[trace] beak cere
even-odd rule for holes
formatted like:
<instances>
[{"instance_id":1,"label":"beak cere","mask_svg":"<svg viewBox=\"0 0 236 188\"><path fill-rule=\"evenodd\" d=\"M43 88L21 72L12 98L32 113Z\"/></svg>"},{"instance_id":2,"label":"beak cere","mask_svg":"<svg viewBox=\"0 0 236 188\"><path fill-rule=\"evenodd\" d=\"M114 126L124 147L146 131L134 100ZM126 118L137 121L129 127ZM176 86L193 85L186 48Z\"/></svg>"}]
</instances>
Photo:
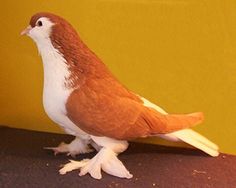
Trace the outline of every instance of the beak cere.
<instances>
[{"instance_id":1,"label":"beak cere","mask_svg":"<svg viewBox=\"0 0 236 188\"><path fill-rule=\"evenodd\" d=\"M29 33L32 28L30 25L19 34L24 35L30 34Z\"/></svg>"}]
</instances>

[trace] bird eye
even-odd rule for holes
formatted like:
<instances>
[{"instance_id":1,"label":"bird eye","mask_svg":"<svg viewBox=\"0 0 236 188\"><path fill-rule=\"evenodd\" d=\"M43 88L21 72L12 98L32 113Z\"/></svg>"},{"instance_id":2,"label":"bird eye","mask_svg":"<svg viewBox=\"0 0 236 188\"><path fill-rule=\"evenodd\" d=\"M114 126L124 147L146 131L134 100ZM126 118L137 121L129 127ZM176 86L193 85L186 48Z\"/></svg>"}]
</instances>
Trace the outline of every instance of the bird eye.
<instances>
[{"instance_id":1,"label":"bird eye","mask_svg":"<svg viewBox=\"0 0 236 188\"><path fill-rule=\"evenodd\" d=\"M43 21L38 21L36 25L40 27L43 25L42 22Z\"/></svg>"}]
</instances>

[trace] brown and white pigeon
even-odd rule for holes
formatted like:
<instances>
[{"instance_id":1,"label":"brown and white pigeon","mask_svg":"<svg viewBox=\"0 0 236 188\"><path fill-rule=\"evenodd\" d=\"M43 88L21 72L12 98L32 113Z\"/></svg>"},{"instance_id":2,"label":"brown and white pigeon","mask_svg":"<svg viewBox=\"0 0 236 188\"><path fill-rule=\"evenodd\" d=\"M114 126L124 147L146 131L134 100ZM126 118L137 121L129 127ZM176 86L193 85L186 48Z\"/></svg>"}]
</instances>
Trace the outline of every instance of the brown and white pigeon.
<instances>
[{"instance_id":1,"label":"brown and white pigeon","mask_svg":"<svg viewBox=\"0 0 236 188\"><path fill-rule=\"evenodd\" d=\"M92 159L85 159L81 161L71 161L62 168L59 172L63 174L76 169L80 169L80 176L84 175L88 173L94 178L98 179L102 178L101 169L107 173L122 178L131 178L132 176L122 163L117 157L119 153L123 152L127 149L129 140L141 137L158 136L168 140L185 142L199 149L212 156L218 156L218 146L189 128L204 121L202 112L189 114L167 114L164 110L142 97L130 91L117 80L103 63L83 42L73 27L64 19L51 13L44 12L33 15L27 28L21 32L22 35L26 34L34 40L42 57L44 72L43 103L45 111L51 119L62 127L66 133L76 136L70 144L61 143L58 147L49 147L56 153L66 153L73 156L82 153L86 153L91 151L89 145L93 146L98 152Z\"/></svg>"}]
</instances>

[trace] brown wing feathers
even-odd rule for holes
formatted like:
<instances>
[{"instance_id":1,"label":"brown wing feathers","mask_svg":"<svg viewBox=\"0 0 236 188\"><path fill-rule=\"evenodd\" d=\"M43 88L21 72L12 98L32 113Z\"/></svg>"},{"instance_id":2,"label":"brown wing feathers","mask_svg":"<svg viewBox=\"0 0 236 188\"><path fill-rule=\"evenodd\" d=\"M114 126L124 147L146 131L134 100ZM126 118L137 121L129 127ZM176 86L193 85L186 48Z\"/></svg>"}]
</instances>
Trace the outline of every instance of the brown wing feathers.
<instances>
[{"instance_id":1,"label":"brown wing feathers","mask_svg":"<svg viewBox=\"0 0 236 188\"><path fill-rule=\"evenodd\" d=\"M191 127L202 122L203 120L203 114L200 112L189 114L170 114L164 115L152 109L148 108L147 110L146 108L140 116L144 119L146 124L148 125L150 129L149 134L158 134L167 133L183 129Z\"/></svg>"},{"instance_id":2,"label":"brown wing feathers","mask_svg":"<svg viewBox=\"0 0 236 188\"><path fill-rule=\"evenodd\" d=\"M125 97L125 93L120 87L118 92L114 92L117 88L113 87L117 85L111 83L109 86L105 87L95 83L92 88L90 84L85 84L77 90L74 91L68 99L66 106L69 118L82 129L92 135L101 136L105 136L118 139L125 139L123 140L133 139L139 137L145 137L156 134L166 133L190 127L200 123L203 119L202 113L197 113L186 115L164 115L151 108L145 107L140 100L135 100L135 97ZM101 87L100 91L94 86ZM105 83L100 80L100 84ZM120 96L122 92L124 96ZM131 95L135 94L129 93Z\"/></svg>"}]
</instances>

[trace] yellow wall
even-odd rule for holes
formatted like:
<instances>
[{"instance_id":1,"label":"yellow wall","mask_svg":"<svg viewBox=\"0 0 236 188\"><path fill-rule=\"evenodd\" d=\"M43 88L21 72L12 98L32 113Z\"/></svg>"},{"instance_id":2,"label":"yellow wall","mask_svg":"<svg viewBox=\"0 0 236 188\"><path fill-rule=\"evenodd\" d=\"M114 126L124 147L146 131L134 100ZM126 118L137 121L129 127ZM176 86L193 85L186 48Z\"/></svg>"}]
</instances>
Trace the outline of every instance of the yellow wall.
<instances>
[{"instance_id":1,"label":"yellow wall","mask_svg":"<svg viewBox=\"0 0 236 188\"><path fill-rule=\"evenodd\" d=\"M0 10L0 21L1 25L0 36L0 124L23 128L38 130L58 132L60 129L52 123L44 113L42 105L42 87L43 75L41 61L34 43L28 38L19 36L21 30L26 27L31 16L38 11L51 11L64 17L74 25L88 45L101 57L119 79L131 89L161 106L170 112L180 113L198 111L202 110L206 116L205 124L194 128L219 144L222 151L236 154L236 116L236 1L217 0L213 1L195 0L84 0L56 1L22 0L20 1L7 1L1 2Z\"/></svg>"}]
</instances>

